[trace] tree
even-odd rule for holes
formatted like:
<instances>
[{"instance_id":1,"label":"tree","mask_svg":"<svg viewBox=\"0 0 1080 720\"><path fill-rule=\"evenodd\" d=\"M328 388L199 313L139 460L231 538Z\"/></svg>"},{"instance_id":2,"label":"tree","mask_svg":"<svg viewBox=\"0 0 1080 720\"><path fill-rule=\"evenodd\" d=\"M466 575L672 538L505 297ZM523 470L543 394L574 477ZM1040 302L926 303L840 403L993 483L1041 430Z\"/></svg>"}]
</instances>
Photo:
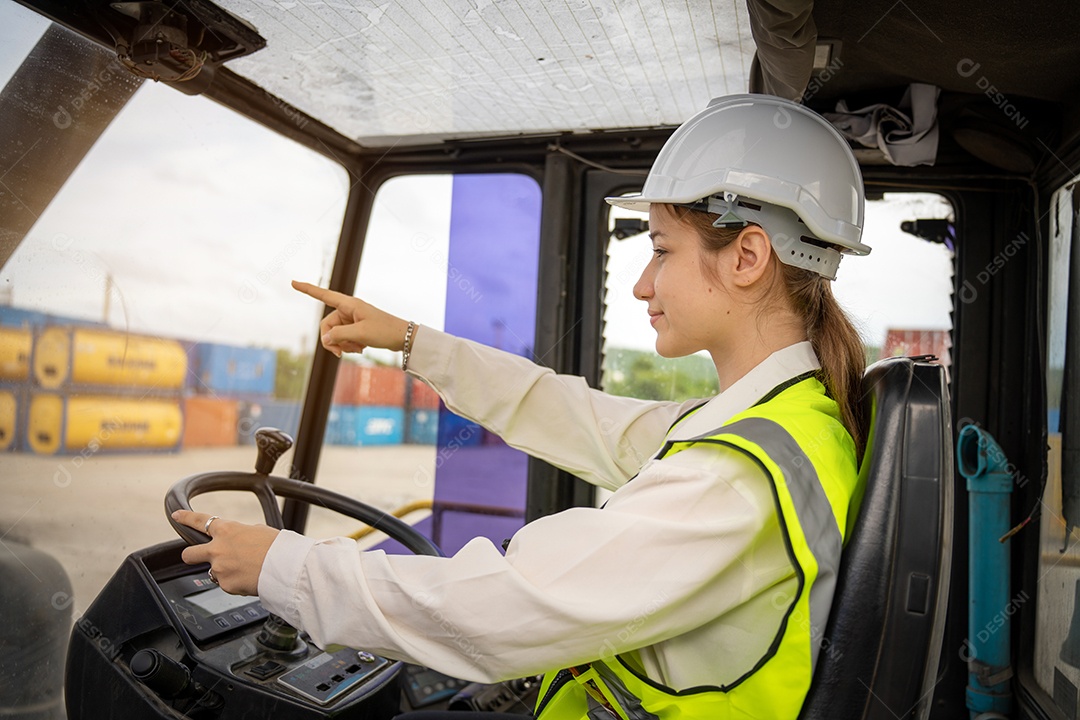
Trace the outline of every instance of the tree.
<instances>
[{"instance_id":1,"label":"tree","mask_svg":"<svg viewBox=\"0 0 1080 720\"><path fill-rule=\"evenodd\" d=\"M663 358L652 352L617 348L612 348L605 353L603 368L603 389L613 394L644 399L681 401L694 398L706 398L718 394L719 388L715 368L709 358L696 355L674 359Z\"/></svg>"}]
</instances>

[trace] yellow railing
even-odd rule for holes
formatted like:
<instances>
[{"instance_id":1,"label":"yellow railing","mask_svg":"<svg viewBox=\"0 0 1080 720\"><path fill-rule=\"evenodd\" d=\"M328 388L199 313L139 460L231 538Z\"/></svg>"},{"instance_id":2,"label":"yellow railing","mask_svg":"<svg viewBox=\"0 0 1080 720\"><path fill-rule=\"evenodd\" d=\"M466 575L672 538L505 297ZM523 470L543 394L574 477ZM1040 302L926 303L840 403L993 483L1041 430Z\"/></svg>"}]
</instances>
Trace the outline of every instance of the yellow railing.
<instances>
[{"instance_id":1,"label":"yellow railing","mask_svg":"<svg viewBox=\"0 0 1080 720\"><path fill-rule=\"evenodd\" d=\"M392 511L391 515L400 519L412 513L422 510L432 510L432 500L418 500ZM375 528L367 526L355 532L349 536L351 539L358 540L374 532Z\"/></svg>"}]
</instances>

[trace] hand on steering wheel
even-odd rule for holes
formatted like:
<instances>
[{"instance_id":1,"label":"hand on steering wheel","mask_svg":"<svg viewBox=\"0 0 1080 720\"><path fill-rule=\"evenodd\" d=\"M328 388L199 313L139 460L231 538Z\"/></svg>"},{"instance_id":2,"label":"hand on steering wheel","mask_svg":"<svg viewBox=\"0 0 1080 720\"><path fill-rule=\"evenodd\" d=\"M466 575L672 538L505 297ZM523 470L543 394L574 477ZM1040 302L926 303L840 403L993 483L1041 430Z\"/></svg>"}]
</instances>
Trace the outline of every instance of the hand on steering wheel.
<instances>
[{"instance_id":1,"label":"hand on steering wheel","mask_svg":"<svg viewBox=\"0 0 1080 720\"><path fill-rule=\"evenodd\" d=\"M191 545L183 554L184 561L190 563L210 562L213 577L228 593L257 595L258 577L266 555L283 524L277 496L316 504L360 521L378 529L417 554L442 556L441 549L409 525L383 511L350 498L306 482L269 475L276 461L292 444L292 438L279 430L263 427L255 434L259 452L255 473L215 472L191 476L175 484L166 495L165 504L170 522L179 535ZM222 490L242 490L252 492L259 498L267 525L249 525L191 511L190 499L203 493Z\"/></svg>"},{"instance_id":2,"label":"hand on steering wheel","mask_svg":"<svg viewBox=\"0 0 1080 720\"><path fill-rule=\"evenodd\" d=\"M171 519L192 529L208 531L211 542L186 547L182 554L183 561L189 564L209 563L211 567L211 579L228 593L253 596L258 594L258 582L264 559L280 530L264 525L251 525L187 510L177 510L171 514Z\"/></svg>"}]
</instances>

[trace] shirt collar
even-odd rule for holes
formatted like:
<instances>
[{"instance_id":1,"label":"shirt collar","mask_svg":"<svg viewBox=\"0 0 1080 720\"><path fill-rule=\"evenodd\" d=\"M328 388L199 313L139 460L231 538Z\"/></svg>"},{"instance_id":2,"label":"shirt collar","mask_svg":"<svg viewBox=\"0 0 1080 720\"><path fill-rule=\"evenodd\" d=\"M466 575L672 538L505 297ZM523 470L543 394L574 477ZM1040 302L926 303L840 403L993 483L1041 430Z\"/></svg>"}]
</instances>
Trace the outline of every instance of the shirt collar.
<instances>
[{"instance_id":1,"label":"shirt collar","mask_svg":"<svg viewBox=\"0 0 1080 720\"><path fill-rule=\"evenodd\" d=\"M773 389L784 382L799 375L820 369L820 363L810 341L803 341L784 348L773 353L732 385L710 400L673 430L668 436L667 441L682 441L700 437L722 426L733 416L750 408Z\"/></svg>"}]
</instances>

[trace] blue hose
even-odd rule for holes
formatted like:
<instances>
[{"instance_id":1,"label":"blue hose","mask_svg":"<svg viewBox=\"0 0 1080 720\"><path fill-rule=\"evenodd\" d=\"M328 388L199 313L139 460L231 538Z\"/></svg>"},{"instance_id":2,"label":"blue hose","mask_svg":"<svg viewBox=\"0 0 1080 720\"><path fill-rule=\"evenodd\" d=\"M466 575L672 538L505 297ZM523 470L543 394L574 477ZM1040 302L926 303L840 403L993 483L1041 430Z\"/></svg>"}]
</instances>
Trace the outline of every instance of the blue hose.
<instances>
[{"instance_id":1,"label":"blue hose","mask_svg":"<svg viewBox=\"0 0 1080 720\"><path fill-rule=\"evenodd\" d=\"M960 473L966 478L969 506L969 631L963 654L968 663L969 677L966 698L972 719L987 712L1007 716L1011 705L1010 680L1012 673L1010 658L1011 617L1027 598L1026 593L1017 598L1010 598L1010 543L1000 539L1009 532L1010 497L1013 487L1013 474L1004 452L989 433L971 423L961 428L957 442L957 460Z\"/></svg>"}]
</instances>

